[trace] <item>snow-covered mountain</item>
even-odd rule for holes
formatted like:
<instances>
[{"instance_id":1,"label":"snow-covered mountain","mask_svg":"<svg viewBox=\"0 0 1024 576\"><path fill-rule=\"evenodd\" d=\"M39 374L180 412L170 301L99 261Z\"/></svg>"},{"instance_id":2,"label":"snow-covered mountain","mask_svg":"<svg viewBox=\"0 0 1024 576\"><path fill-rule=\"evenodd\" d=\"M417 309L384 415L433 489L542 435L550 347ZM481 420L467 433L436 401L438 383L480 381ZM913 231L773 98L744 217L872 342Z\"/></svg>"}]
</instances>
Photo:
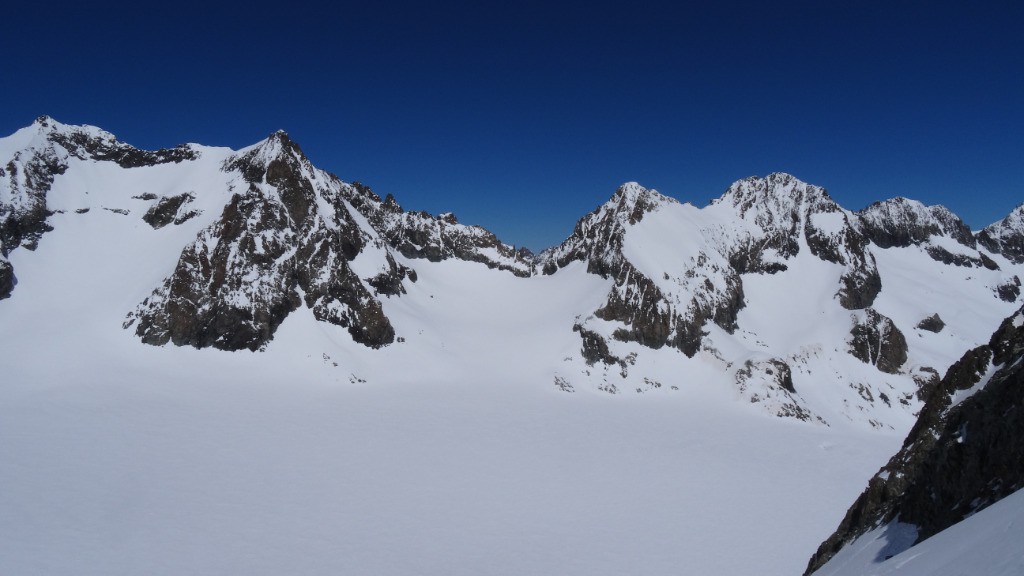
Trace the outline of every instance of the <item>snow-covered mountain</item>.
<instances>
[{"instance_id":1,"label":"snow-covered mountain","mask_svg":"<svg viewBox=\"0 0 1024 576\"><path fill-rule=\"evenodd\" d=\"M166 498L142 490L138 504L168 514L189 508L195 485L166 468L164 452L245 483L252 466L228 469L158 440L165 432L188 448L229 441L243 460L260 458L268 440L283 462L319 470L319 457L301 447L327 438L352 440L343 453L363 465L326 474L379 504L411 484L452 498L447 507L472 529L474 543L500 556L506 540L487 541L489 503L514 491L506 478L520 478L535 457L552 463L562 499L513 499L517 505L491 510L513 530L532 534L532 519L558 509L568 518L631 495L637 507L614 506L616 521L645 527L650 538L629 545L636 555L675 551L651 566L678 567L679 554L702 554L678 542L741 538L779 552L777 563L724 559L720 546L695 566L725 573L795 573L873 471L887 458L963 352L989 343L993 328L1020 307L1024 223L1020 209L976 234L948 210L897 197L854 212L839 206L825 190L783 173L737 181L709 206L698 208L629 182L580 221L566 241L537 255L502 242L483 228L462 224L452 215L405 211L396 200L318 169L283 131L241 151L191 144L158 151L141 151L94 127L65 125L44 116L0 142L0 355L8 384L0 387L0 423L7 437L45 439L0 446L0 481L14 488L0 497L32 531L0 523L1 538L29 551L59 535L69 506L79 518L93 517L76 502L107 501L104 459L85 461L62 451L64 432L116 455L126 433L139 442L139 469L119 469L130 493L153 469L181 481L185 491ZM602 555L622 536L596 519L582 536L541 532L603 562L568 567L510 559L508 572L595 573L633 566ZM274 537L304 551L314 536L300 526L322 498L282 510L288 531L257 533L255 542ZM90 559L117 539L118 521L79 521L62 545L78 550L86 531L110 537L67 558ZM374 522L371 509L344 509L321 520L353 544L356 556L385 542L348 528L339 517ZM447 490L466 475L466 461L489 465L468 471L492 483L464 503ZM743 511L717 529L721 508L689 499L693 492ZM296 485L290 472L258 468L272 488ZM169 551L213 553L220 538L210 537ZM33 459L52 450L58 454L59 479ZM819 510L796 523L782 512L811 502ZM265 420L281 440L247 439ZM310 410L323 435L295 431ZM405 573L378 559L364 559L373 573ZM36 491L45 483L58 484L49 493L84 499L49 501ZM11 553L24 572L38 567L29 552ZM460 461L445 475L424 454ZM656 477L655 487L642 498L626 488ZM390 451L365 450L355 439L379 439ZM281 405L304 407L294 419L276 419ZM237 497L251 505L265 494L252 486ZM132 409L108 421L104 401ZM380 460L398 453L416 474ZM522 481L540 494L547 480L529 475ZM315 493L325 490L313 474L299 483ZM409 484L381 483L380 468ZM188 531L194 517L167 525ZM410 496L403 504L418 510L423 502ZM401 537L414 538L414 526L402 526ZM78 473L92 481L64 485ZM633 460L642 477L621 466ZM736 457L720 464L722 449ZM226 484L212 493L233 494Z\"/></svg>"},{"instance_id":2,"label":"snow-covered mountain","mask_svg":"<svg viewBox=\"0 0 1024 576\"><path fill-rule=\"evenodd\" d=\"M0 284L9 297L20 274L6 258L16 249L34 250L59 220L101 209L124 217L136 234L167 235L164 245L179 249L176 260L153 262L164 278L124 316L124 325L147 344L258 350L267 346L286 317L303 306L318 320L344 328L355 343L375 348L402 343L384 301L401 300L421 269L447 259L474 262L509 274L504 282L514 291L537 275L555 275L576 261L609 285L602 303L556 329L578 334L580 347L552 369L551 381L565 391L581 387L611 392L678 389L670 380L712 379L773 414L826 423L842 417L888 427L905 426L920 407L921 392L966 349L981 344L988 329L1014 307L1019 296L1021 217L1013 214L975 235L950 211L900 198L874 204L856 214L841 207L824 190L782 173L739 181L702 210L631 183L621 186L608 202L580 220L569 239L537 256L504 244L483 228L459 224L454 216L404 211L392 196L382 199L362 184L349 184L315 167L283 131L239 152L190 144L154 152L140 151L95 127L63 125L45 116L0 143L3 159ZM939 318L943 328L930 330L921 322ZM975 303L969 315L960 308L964 300Z\"/></svg>"},{"instance_id":3,"label":"snow-covered mountain","mask_svg":"<svg viewBox=\"0 0 1024 576\"><path fill-rule=\"evenodd\" d=\"M721 198L701 210L630 183L620 188L610 201L580 221L570 239L538 256L538 270L550 274L574 261L585 261L588 271L613 280L606 301L575 324L588 365L604 367L602 389L647 389L648 380L630 382L628 372L647 373L647 368L630 368L650 353L646 349L674 348L683 354L673 360L684 379L713 364L716 377L742 397L777 415L827 422L839 417L888 426L919 409L922 388L933 382L964 349L984 340L992 325L1013 308L1019 294L1019 268L1009 259L978 245L967 226L947 210L900 198L875 204L856 214L840 207L822 190L783 173L749 179L734 183ZM970 314L961 307L964 300L977 303ZM956 326L947 327L943 318L955 318Z\"/></svg>"},{"instance_id":4,"label":"snow-covered mountain","mask_svg":"<svg viewBox=\"0 0 1024 576\"><path fill-rule=\"evenodd\" d=\"M836 531L819 548L808 564L807 574L859 574L880 569L876 566L969 518L1024 487L1024 327L1024 307L1003 321L988 343L968 351L929 392L920 416L898 453L871 479L866 489L849 510ZM1018 540L1008 547L988 549L988 561L1017 571L1024 566ZM995 573L978 565L977 573Z\"/></svg>"}]
</instances>

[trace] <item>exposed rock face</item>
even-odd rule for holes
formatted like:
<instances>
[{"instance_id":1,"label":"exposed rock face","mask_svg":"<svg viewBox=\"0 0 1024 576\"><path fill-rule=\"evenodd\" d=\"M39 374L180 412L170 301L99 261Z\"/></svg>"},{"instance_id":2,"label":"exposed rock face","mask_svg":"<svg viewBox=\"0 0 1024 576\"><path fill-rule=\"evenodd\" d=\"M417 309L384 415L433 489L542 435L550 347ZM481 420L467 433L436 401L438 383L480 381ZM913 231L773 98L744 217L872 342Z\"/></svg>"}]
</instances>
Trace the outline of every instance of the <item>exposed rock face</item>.
<instances>
[{"instance_id":1,"label":"exposed rock face","mask_svg":"<svg viewBox=\"0 0 1024 576\"><path fill-rule=\"evenodd\" d=\"M280 131L261 144L226 161L225 169L240 172L250 188L244 193L234 195L217 223L203 231L197 240L183 251L173 275L130 317L126 325L138 318L137 334L148 344L161 345L167 343L234 350L243 349L257 350L266 344L285 317L302 303L298 289L304 294L304 302L317 319L347 328L354 340L375 348L394 342L394 331L380 304L348 265L373 238L363 231L341 201L329 203L334 212L322 213L318 197L330 196L329 179L315 170L296 144Z\"/></svg>"},{"instance_id":2,"label":"exposed rock face","mask_svg":"<svg viewBox=\"0 0 1024 576\"><path fill-rule=\"evenodd\" d=\"M917 539L906 547L929 537L1019 489L1024 486L1024 323L1024 309L1003 321L988 344L970 351L951 367L938 385L934 387L903 447L869 483L868 487L849 510L836 532L821 545L810 561L806 573L810 574L822 566L842 548L873 528L895 521L917 526Z\"/></svg>"},{"instance_id":3,"label":"exposed rock face","mask_svg":"<svg viewBox=\"0 0 1024 576\"><path fill-rule=\"evenodd\" d=\"M516 249L499 241L495 235L478 226L469 226L459 223L454 214L449 213L433 216L425 212L405 212L391 194L383 200L368 187L359 183L342 186L342 195L361 214L365 217L376 232L393 248L407 258L420 258L435 262L451 259L456 259L481 263L489 267L508 271L520 277L531 276L533 271L533 255L525 248Z\"/></svg>"},{"instance_id":4,"label":"exposed rock face","mask_svg":"<svg viewBox=\"0 0 1024 576\"><path fill-rule=\"evenodd\" d=\"M657 209L661 204L677 202L652 190L648 190L635 183L627 183L617 189L609 201L577 222L573 232L562 244L544 252L539 256L543 274L551 274L574 261L585 261L589 272L604 277L615 276L620 272L626 260L622 252L624 238L627 226L636 224L641 221L646 213Z\"/></svg>"},{"instance_id":5,"label":"exposed rock face","mask_svg":"<svg viewBox=\"0 0 1024 576\"><path fill-rule=\"evenodd\" d=\"M920 202L900 197L893 199L874 203L857 214L859 227L864 235L879 248L900 247L924 244L933 236L943 236L948 237L969 248L976 248L976 241L970 229L964 222L943 206L926 206Z\"/></svg>"},{"instance_id":6,"label":"exposed rock face","mask_svg":"<svg viewBox=\"0 0 1024 576\"><path fill-rule=\"evenodd\" d=\"M955 254L940 246L927 246L924 251L933 259L945 264L966 267L982 267L992 270L999 270L998 264L989 257L982 253L978 253L977 256L959 253Z\"/></svg>"},{"instance_id":7,"label":"exposed rock face","mask_svg":"<svg viewBox=\"0 0 1024 576\"><path fill-rule=\"evenodd\" d=\"M66 154L63 158L53 146L45 146L32 149L17 153L5 166L3 187L9 200L0 205L0 241L5 256L17 247L24 247L34 251L43 233L53 229L45 222L48 215L46 204L46 195L53 183L55 175L63 174L67 170Z\"/></svg>"},{"instance_id":8,"label":"exposed rock face","mask_svg":"<svg viewBox=\"0 0 1024 576\"><path fill-rule=\"evenodd\" d=\"M630 226L637 225L648 213L678 202L632 182L619 188L608 202L578 222L572 235L559 246L544 252L538 258L538 265L544 274L551 274L574 261L586 261L588 272L615 280L605 303L593 313L597 319L623 324L612 333L615 340L639 343L651 349L669 345L692 357L700 348L705 322L712 321L730 333L735 330L737 313L744 305L742 286L738 273L718 254L699 252L692 261L692 268L675 277L665 274L662 284L646 275L623 255L623 242ZM673 292L666 292L665 286L670 286Z\"/></svg>"},{"instance_id":9,"label":"exposed rock face","mask_svg":"<svg viewBox=\"0 0 1024 576\"><path fill-rule=\"evenodd\" d=\"M478 262L525 277L532 272L532 254L500 243L494 235L479 227L461 225L451 213L435 217L425 213L405 213L390 195L385 201L361 184L348 184L312 166L297 144L280 131L262 143L236 154L224 163L223 171L238 174L246 190L233 196L217 223L200 233L198 239L183 251L173 274L126 321L146 343L257 350L266 345L286 316L301 305L309 307L316 319L346 328L355 341L374 348L394 343L396 336L378 298L405 294L404 281L416 282L416 271L396 261L392 249L408 257L437 261L452 258ZM154 228L181 222L195 215L188 208L191 194L158 199L144 217ZM362 278L352 267L355 260L370 260L358 269L376 268L376 273Z\"/></svg>"},{"instance_id":10,"label":"exposed rock face","mask_svg":"<svg viewBox=\"0 0 1024 576\"><path fill-rule=\"evenodd\" d=\"M113 135L104 131L69 129L45 116L35 121L44 129L52 129L49 140L58 145L75 158L114 162L123 168L132 168L193 160L199 156L189 145L180 145L173 148L154 151L146 151L118 141Z\"/></svg>"},{"instance_id":11,"label":"exposed rock face","mask_svg":"<svg viewBox=\"0 0 1024 576\"><path fill-rule=\"evenodd\" d=\"M1024 203L1014 209L1006 218L985 228L978 233L976 241L992 252L1000 254L1015 263L1024 263Z\"/></svg>"},{"instance_id":12,"label":"exposed rock face","mask_svg":"<svg viewBox=\"0 0 1024 576\"><path fill-rule=\"evenodd\" d=\"M846 266L837 293L841 306L853 310L870 306L881 289L881 281L873 255L867 250L868 240L855 226L855 216L837 205L825 189L804 183L788 174L776 173L763 178L753 177L734 183L724 195L712 204L732 205L741 219L754 224L746 237L730 241L721 248L740 272L773 272L786 269L785 261L799 253L802 240L812 254L822 260Z\"/></svg>"},{"instance_id":13,"label":"exposed rock face","mask_svg":"<svg viewBox=\"0 0 1024 576\"><path fill-rule=\"evenodd\" d=\"M416 282L417 278L416 272L410 268L398 264L389 252L386 256L387 269L382 271L377 275L370 278L366 279L367 283L374 288L377 295L396 296L407 293L402 283L407 278L412 282Z\"/></svg>"},{"instance_id":14,"label":"exposed rock face","mask_svg":"<svg viewBox=\"0 0 1024 576\"><path fill-rule=\"evenodd\" d=\"M916 327L919 329L931 332L938 333L944 329L945 323L941 318L938 313L936 313L918 323Z\"/></svg>"},{"instance_id":15,"label":"exposed rock face","mask_svg":"<svg viewBox=\"0 0 1024 576\"><path fill-rule=\"evenodd\" d=\"M7 298L10 296L14 288L16 281L13 271L13 267L7 259L0 255L0 300Z\"/></svg>"},{"instance_id":16,"label":"exposed rock face","mask_svg":"<svg viewBox=\"0 0 1024 576\"><path fill-rule=\"evenodd\" d=\"M881 371L892 374L898 373L900 368L907 361L907 343L905 337L889 318L869 308L853 316L854 325L851 331L850 352L853 356L866 363L875 365Z\"/></svg>"},{"instance_id":17,"label":"exposed rock face","mask_svg":"<svg viewBox=\"0 0 1024 576\"><path fill-rule=\"evenodd\" d=\"M904 198L898 198L874 203L857 214L858 227L869 241L880 248L920 246L929 257L944 264L966 267L984 268L990 270L999 270L998 264L978 249L978 242L966 224L943 206L926 206L922 203ZM951 240L957 244L950 244L947 240ZM956 247L952 252L948 246ZM938 239L949 239L942 242Z\"/></svg>"},{"instance_id":18,"label":"exposed rock face","mask_svg":"<svg viewBox=\"0 0 1024 576\"><path fill-rule=\"evenodd\" d=\"M1008 302L1014 302L1020 297L1021 291L1021 282L1018 276L1014 276L996 287L996 295L1002 300Z\"/></svg>"},{"instance_id":19,"label":"exposed rock face","mask_svg":"<svg viewBox=\"0 0 1024 576\"><path fill-rule=\"evenodd\" d=\"M753 403L764 403L775 416L794 418L806 421L812 420L815 416L809 411L795 398L796 392L792 378L791 368L785 361L776 358L757 361L749 360L735 373L736 387L742 397Z\"/></svg>"},{"instance_id":20,"label":"exposed rock face","mask_svg":"<svg viewBox=\"0 0 1024 576\"><path fill-rule=\"evenodd\" d=\"M173 196L161 198L149 208L142 218L156 230L172 223L181 224L198 215L198 211L188 210L187 206L196 199L193 194L186 193Z\"/></svg>"},{"instance_id":21,"label":"exposed rock face","mask_svg":"<svg viewBox=\"0 0 1024 576\"><path fill-rule=\"evenodd\" d=\"M593 365L599 362L609 365L621 363L621 359L611 353L606 340L600 335L592 331L587 330L577 323L572 329L580 334L582 341L581 353L588 365Z\"/></svg>"}]
</instances>

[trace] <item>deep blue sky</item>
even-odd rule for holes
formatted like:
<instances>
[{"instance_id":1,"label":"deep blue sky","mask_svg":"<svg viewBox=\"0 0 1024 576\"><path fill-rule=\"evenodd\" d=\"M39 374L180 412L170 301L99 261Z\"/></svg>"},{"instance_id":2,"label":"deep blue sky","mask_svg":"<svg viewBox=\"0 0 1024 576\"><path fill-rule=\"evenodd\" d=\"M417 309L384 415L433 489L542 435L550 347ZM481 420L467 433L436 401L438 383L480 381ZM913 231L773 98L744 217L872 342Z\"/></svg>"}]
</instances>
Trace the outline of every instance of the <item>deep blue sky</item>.
<instances>
[{"instance_id":1,"label":"deep blue sky","mask_svg":"<svg viewBox=\"0 0 1024 576\"><path fill-rule=\"evenodd\" d=\"M391 192L407 210L454 211L462 222L486 226L508 243L539 249L563 240L578 218L606 200L620 183L632 180L702 206L739 178L781 170L826 188L845 207L858 210L873 201L900 195L948 206L974 227L987 226L1024 200L1024 2L707 2L705 6L681 2L342 2L327 7L296 2L223 4L183 1L157 3L23 3L2 12L0 48L4 63L0 88L0 134L8 134L44 113L66 123L98 125L139 148L157 148L189 141L238 148L256 142L277 129L287 130L317 165L348 181L361 180L382 195Z\"/></svg>"}]
</instances>

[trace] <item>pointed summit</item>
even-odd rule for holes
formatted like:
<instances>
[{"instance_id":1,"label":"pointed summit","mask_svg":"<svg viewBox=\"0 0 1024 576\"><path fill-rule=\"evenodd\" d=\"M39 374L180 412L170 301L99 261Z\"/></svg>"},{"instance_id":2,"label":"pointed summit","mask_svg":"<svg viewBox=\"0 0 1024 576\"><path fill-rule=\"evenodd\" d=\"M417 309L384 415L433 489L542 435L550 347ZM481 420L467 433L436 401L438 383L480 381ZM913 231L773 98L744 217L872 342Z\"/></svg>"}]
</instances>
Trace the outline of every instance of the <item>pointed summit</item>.
<instances>
[{"instance_id":1,"label":"pointed summit","mask_svg":"<svg viewBox=\"0 0 1024 576\"><path fill-rule=\"evenodd\" d=\"M640 221L645 213L655 210L660 206L666 204L679 203L674 199L663 195L653 189L648 189L635 182L628 182L621 185L606 204L599 209L607 208L621 214L626 214L630 225Z\"/></svg>"},{"instance_id":2,"label":"pointed summit","mask_svg":"<svg viewBox=\"0 0 1024 576\"><path fill-rule=\"evenodd\" d=\"M271 134L264 142L278 146L283 150L292 151L302 155L301 149L297 143L292 140L286 131L279 129Z\"/></svg>"},{"instance_id":3,"label":"pointed summit","mask_svg":"<svg viewBox=\"0 0 1024 576\"><path fill-rule=\"evenodd\" d=\"M227 170L239 170L250 183L258 183L264 181L287 179L295 180L300 178L300 173L310 175L316 170L300 148L284 130L277 130L261 141L251 146L242 149L224 164Z\"/></svg>"},{"instance_id":4,"label":"pointed summit","mask_svg":"<svg viewBox=\"0 0 1024 576\"><path fill-rule=\"evenodd\" d=\"M648 189L635 182L627 182L618 187L609 200L578 221L571 236L558 246L545 250L540 257L544 273L549 274L573 261L588 261L588 271L604 276L613 275L620 267L622 242L626 229L640 222L646 214L666 205L679 204L677 200L665 196L652 189Z\"/></svg>"},{"instance_id":5,"label":"pointed summit","mask_svg":"<svg viewBox=\"0 0 1024 576\"><path fill-rule=\"evenodd\" d=\"M265 157L275 157L288 152L294 153L300 156L304 156L299 145L291 139L288 133L283 130L277 130L269 135L263 140L249 147L243 149L239 151L239 155L255 150L259 150L258 154Z\"/></svg>"},{"instance_id":6,"label":"pointed summit","mask_svg":"<svg viewBox=\"0 0 1024 576\"><path fill-rule=\"evenodd\" d=\"M1024 263L1024 203L1016 207L1003 219L986 227L977 234L977 241L992 252L1001 254L1015 263Z\"/></svg>"}]
</instances>

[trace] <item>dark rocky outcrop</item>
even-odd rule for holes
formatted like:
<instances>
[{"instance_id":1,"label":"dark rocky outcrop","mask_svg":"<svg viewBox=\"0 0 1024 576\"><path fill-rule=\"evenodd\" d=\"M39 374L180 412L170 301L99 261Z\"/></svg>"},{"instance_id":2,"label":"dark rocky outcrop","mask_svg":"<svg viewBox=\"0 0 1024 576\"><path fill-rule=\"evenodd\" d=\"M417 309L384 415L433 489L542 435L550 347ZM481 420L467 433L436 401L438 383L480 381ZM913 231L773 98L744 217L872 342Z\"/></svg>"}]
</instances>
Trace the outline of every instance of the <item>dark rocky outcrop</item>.
<instances>
[{"instance_id":1,"label":"dark rocky outcrop","mask_svg":"<svg viewBox=\"0 0 1024 576\"><path fill-rule=\"evenodd\" d=\"M189 192L177 195L161 198L149 208L142 218L146 222L156 230L172 223L180 224L198 215L198 211L185 210L188 204L195 200L195 196Z\"/></svg>"},{"instance_id":2,"label":"dark rocky outcrop","mask_svg":"<svg viewBox=\"0 0 1024 576\"><path fill-rule=\"evenodd\" d=\"M920 321L916 327L921 330L937 333L941 332L945 328L945 323L941 318L938 313L937 313Z\"/></svg>"},{"instance_id":3,"label":"dark rocky outcrop","mask_svg":"<svg viewBox=\"0 0 1024 576\"><path fill-rule=\"evenodd\" d=\"M932 236L943 236L948 237L969 248L976 248L976 241L969 227L959 218L943 206L928 206L916 201L900 197L875 203L857 213L859 226L866 238L880 248L904 247L926 243Z\"/></svg>"},{"instance_id":4,"label":"dark rocky outcrop","mask_svg":"<svg viewBox=\"0 0 1024 576\"><path fill-rule=\"evenodd\" d=\"M356 183L341 185L342 195L370 224L389 246L408 258L438 262L444 260L455 259L480 263L492 268L508 271L517 276L527 277L533 274L533 254L525 248L518 249L503 243L492 233L481 227L461 224L453 213L447 213L436 216L420 211L405 211L390 194L383 200L366 185Z\"/></svg>"},{"instance_id":5,"label":"dark rocky outcrop","mask_svg":"<svg viewBox=\"0 0 1024 576\"><path fill-rule=\"evenodd\" d=\"M0 256L0 300L7 298L11 295L16 283L16 279L13 271L13 267L7 259Z\"/></svg>"},{"instance_id":6,"label":"dark rocky outcrop","mask_svg":"<svg viewBox=\"0 0 1024 576\"><path fill-rule=\"evenodd\" d=\"M586 329L578 324L574 324L573 330L579 333L582 341L581 354L587 364L591 366L599 362L609 365L618 364L623 361L611 353L607 341L600 335L595 332Z\"/></svg>"},{"instance_id":7,"label":"dark rocky outcrop","mask_svg":"<svg viewBox=\"0 0 1024 576\"><path fill-rule=\"evenodd\" d=\"M135 168L170 163L178 163L198 159L198 153L188 145L182 145L172 148L153 151L140 150L130 145L117 141L113 136L105 133L101 138L83 131L55 131L51 137L52 142L60 145L72 155L78 158L113 162L124 168ZM44 121L43 127L49 123Z\"/></svg>"},{"instance_id":8,"label":"dark rocky outcrop","mask_svg":"<svg viewBox=\"0 0 1024 576\"><path fill-rule=\"evenodd\" d=\"M284 233L287 217L282 207L269 202L256 193L247 196L235 195L217 223L201 233L200 237L183 251L171 277L141 305L135 316L139 320L135 332L146 344L161 345L168 343L233 350L245 349L256 350L269 341L279 324L300 303L295 275L286 273L276 262L289 251L293 234Z\"/></svg>"},{"instance_id":9,"label":"dark rocky outcrop","mask_svg":"<svg viewBox=\"0 0 1024 576\"><path fill-rule=\"evenodd\" d=\"M1017 264L1024 263L1024 203L1013 209L1007 217L981 230L976 237L978 242L991 252L1002 255L1012 262Z\"/></svg>"},{"instance_id":10,"label":"dark rocky outcrop","mask_svg":"<svg viewBox=\"0 0 1024 576\"><path fill-rule=\"evenodd\" d=\"M876 267L873 255L865 255L870 259L870 263L863 261L840 277L841 286L837 294L841 305L848 310L857 310L871 306L883 287Z\"/></svg>"},{"instance_id":11,"label":"dark rocky outcrop","mask_svg":"<svg viewBox=\"0 0 1024 576\"><path fill-rule=\"evenodd\" d=\"M627 226L634 225L641 221L646 213L656 209L661 203L673 203L677 201L632 183L627 183L617 189L609 201L578 221L571 236L557 247L548 250L539 255L543 274L551 274L575 261L585 261L589 272L604 277L615 276L620 272L625 259L622 253L623 242Z\"/></svg>"},{"instance_id":12,"label":"dark rocky outcrop","mask_svg":"<svg viewBox=\"0 0 1024 576\"><path fill-rule=\"evenodd\" d=\"M410 268L398 264L390 253L385 256L388 269L373 277L367 279L367 283L372 286L378 295L395 296L406 293L403 282L407 277L412 282L417 282L417 277L416 272Z\"/></svg>"},{"instance_id":13,"label":"dark rocky outcrop","mask_svg":"<svg viewBox=\"0 0 1024 576\"><path fill-rule=\"evenodd\" d=\"M817 418L795 398L796 391L792 378L792 370L786 362L776 357L762 360L748 360L735 372L735 383L740 396L752 403L763 403L776 417L793 418L806 421ZM818 422L826 423L819 416Z\"/></svg>"},{"instance_id":14,"label":"dark rocky outcrop","mask_svg":"<svg viewBox=\"0 0 1024 576\"><path fill-rule=\"evenodd\" d=\"M902 448L870 482L867 488L850 509L834 534L824 541L809 562L806 574L810 574L822 566L842 548L870 530L896 520L917 527L917 537L906 546L922 541L973 514L1024 486L1024 322L1024 309L1002 322L987 344L968 352L948 370L941 382L933 388Z\"/></svg>"},{"instance_id":15,"label":"dark rocky outcrop","mask_svg":"<svg viewBox=\"0 0 1024 576\"><path fill-rule=\"evenodd\" d=\"M67 168L66 160L60 157L52 147L23 154L19 153L7 164L5 172L7 176L12 199L11 204L0 204L0 242L5 256L18 247L34 250L43 234L53 229L46 221L49 214L46 203L46 196L56 176L64 173Z\"/></svg>"},{"instance_id":16,"label":"dark rocky outcrop","mask_svg":"<svg viewBox=\"0 0 1024 576\"><path fill-rule=\"evenodd\" d=\"M907 343L903 334L889 318L868 307L863 313L854 315L854 325L851 330L850 353L863 362L874 365L881 371L892 374L897 374L907 359Z\"/></svg>"},{"instance_id":17,"label":"dark rocky outcrop","mask_svg":"<svg viewBox=\"0 0 1024 576\"><path fill-rule=\"evenodd\" d=\"M925 249L926 253L933 259L948 265L953 265L963 267L983 267L990 270L999 270L998 264L989 257L980 252L975 256L964 254L955 254L940 246L927 246Z\"/></svg>"},{"instance_id":18,"label":"dark rocky outcrop","mask_svg":"<svg viewBox=\"0 0 1024 576\"><path fill-rule=\"evenodd\" d=\"M1014 277L1006 280L997 286L995 290L997 296L1002 300L1008 302L1016 302L1021 293L1021 282L1018 276L1014 276Z\"/></svg>"}]
</instances>

